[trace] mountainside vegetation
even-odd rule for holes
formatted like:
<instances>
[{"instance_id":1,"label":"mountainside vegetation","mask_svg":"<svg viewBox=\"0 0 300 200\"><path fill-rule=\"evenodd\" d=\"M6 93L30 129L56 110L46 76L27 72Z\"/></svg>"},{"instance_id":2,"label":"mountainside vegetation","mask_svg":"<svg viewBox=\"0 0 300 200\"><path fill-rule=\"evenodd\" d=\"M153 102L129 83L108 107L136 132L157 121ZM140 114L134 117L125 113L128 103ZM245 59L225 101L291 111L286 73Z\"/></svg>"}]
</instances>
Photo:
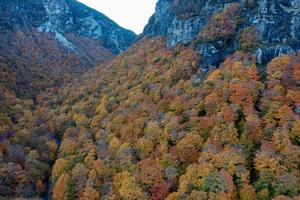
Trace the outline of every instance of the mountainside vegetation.
<instances>
[{"instance_id":1,"label":"mountainside vegetation","mask_svg":"<svg viewBox=\"0 0 300 200\"><path fill-rule=\"evenodd\" d=\"M121 27L104 15L86 6L75 0L55 0L51 1L41 0L16 0L12 1L8 0L1 0L0 5L0 99L1 110L0 115L0 130L3 129L2 125L8 120L5 116L15 121L13 114L9 107L13 105L16 100L20 105L22 101L32 100L34 105L36 95L48 88L60 86L96 66L108 61L115 55L126 50L135 39L136 35L132 32Z\"/></svg>"},{"instance_id":2,"label":"mountainside vegetation","mask_svg":"<svg viewBox=\"0 0 300 200\"><path fill-rule=\"evenodd\" d=\"M298 199L300 170L300 120L299 116L300 98L299 84L300 80L299 55L286 55L273 59L263 71L256 63L256 57L246 52L237 52L230 56L220 66L206 75L197 67L200 61L198 53L194 50L181 45L168 49L163 38L146 38L137 43L127 51L107 64L93 69L63 88L51 88L39 95L36 100L36 106L29 102L13 102L11 108L16 120L10 129L1 133L0 155L1 169L0 178L1 184L0 195L8 197L34 197L45 193L49 176L52 187L52 196L53 200L70 199L244 199Z\"/></svg>"},{"instance_id":3,"label":"mountainside vegetation","mask_svg":"<svg viewBox=\"0 0 300 200\"><path fill-rule=\"evenodd\" d=\"M31 32L16 30L10 33L2 34L5 36L0 38L0 69L1 83L9 89L15 92L18 97L32 97L49 87L61 85L64 82L70 81L74 76L78 76L93 67L93 63L102 63L112 58L112 54L106 49L86 39L82 38L81 39L80 43L95 47L93 52L86 51L90 58L90 60L83 58L57 42L53 35L49 33L47 34L41 33L36 30L32 29ZM91 57L97 57L95 59Z\"/></svg>"},{"instance_id":4,"label":"mountainside vegetation","mask_svg":"<svg viewBox=\"0 0 300 200\"><path fill-rule=\"evenodd\" d=\"M277 1L273 0L222 1L216 0L159 0L155 13L151 18L143 33L128 50L136 34L122 28L103 15L73 0L33 1L4 1L0 2L0 79L0 200L26 199L81 200L285 200L300 200L300 51L296 52L299 46L300 4L298 0Z\"/></svg>"}]
</instances>

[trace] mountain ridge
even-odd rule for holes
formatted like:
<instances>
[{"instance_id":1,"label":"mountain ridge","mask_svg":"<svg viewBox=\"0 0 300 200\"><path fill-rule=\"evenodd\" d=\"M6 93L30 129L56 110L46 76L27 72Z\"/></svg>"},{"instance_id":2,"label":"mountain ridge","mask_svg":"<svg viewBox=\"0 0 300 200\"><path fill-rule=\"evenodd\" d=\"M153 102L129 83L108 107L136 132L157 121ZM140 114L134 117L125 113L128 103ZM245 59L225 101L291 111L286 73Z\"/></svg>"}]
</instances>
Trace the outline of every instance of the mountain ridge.
<instances>
[{"instance_id":1,"label":"mountain ridge","mask_svg":"<svg viewBox=\"0 0 300 200\"><path fill-rule=\"evenodd\" d=\"M117 54L127 49L135 39L136 35L131 31L122 28L104 15L74 0L40 0L36 1L30 0L26 1L22 0L10 1L5 0L0 2L0 33L1 37L0 48L1 55L6 63L1 64L8 66L13 73L13 77L18 76L15 88L19 88L17 94L32 95L33 91L61 84L62 82L67 81L73 76L77 76L85 72L92 67L96 66L107 61ZM31 85L36 82L35 86Z\"/></svg>"}]
</instances>

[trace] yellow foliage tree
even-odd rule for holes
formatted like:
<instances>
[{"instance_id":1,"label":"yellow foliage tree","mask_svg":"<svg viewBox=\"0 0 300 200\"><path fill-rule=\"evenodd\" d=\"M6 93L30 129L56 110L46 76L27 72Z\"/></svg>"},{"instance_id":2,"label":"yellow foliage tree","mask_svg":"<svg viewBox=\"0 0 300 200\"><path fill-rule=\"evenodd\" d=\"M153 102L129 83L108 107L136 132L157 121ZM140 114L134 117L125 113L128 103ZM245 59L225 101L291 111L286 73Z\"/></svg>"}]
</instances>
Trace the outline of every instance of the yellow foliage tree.
<instances>
[{"instance_id":1,"label":"yellow foliage tree","mask_svg":"<svg viewBox=\"0 0 300 200\"><path fill-rule=\"evenodd\" d=\"M79 199L81 200L100 200L100 193L93 188L88 186L88 187L85 188L83 196Z\"/></svg>"},{"instance_id":2,"label":"yellow foliage tree","mask_svg":"<svg viewBox=\"0 0 300 200\"><path fill-rule=\"evenodd\" d=\"M145 197L142 190L138 184L136 180L131 174L126 171L125 171L116 175L114 179L114 186L116 189L120 194L121 198L128 200L135 200L144 199Z\"/></svg>"},{"instance_id":3,"label":"yellow foliage tree","mask_svg":"<svg viewBox=\"0 0 300 200\"><path fill-rule=\"evenodd\" d=\"M241 200L256 200L256 192L255 190L251 185L247 184L243 186L240 191L240 196Z\"/></svg>"},{"instance_id":4,"label":"yellow foliage tree","mask_svg":"<svg viewBox=\"0 0 300 200\"><path fill-rule=\"evenodd\" d=\"M52 196L53 200L69 200L67 199L68 195L68 184L70 180L70 176L69 175L64 173L60 176L55 185L52 192Z\"/></svg>"},{"instance_id":5,"label":"yellow foliage tree","mask_svg":"<svg viewBox=\"0 0 300 200\"><path fill-rule=\"evenodd\" d=\"M67 167L69 162L66 160L62 158L58 158L60 159L57 159L53 167L52 172L52 177L54 178L58 177L65 172L66 168Z\"/></svg>"},{"instance_id":6,"label":"yellow foliage tree","mask_svg":"<svg viewBox=\"0 0 300 200\"><path fill-rule=\"evenodd\" d=\"M147 158L153 151L154 148L153 145L152 141L144 138L140 138L137 143L137 149L139 152L140 158L143 159Z\"/></svg>"}]
</instances>

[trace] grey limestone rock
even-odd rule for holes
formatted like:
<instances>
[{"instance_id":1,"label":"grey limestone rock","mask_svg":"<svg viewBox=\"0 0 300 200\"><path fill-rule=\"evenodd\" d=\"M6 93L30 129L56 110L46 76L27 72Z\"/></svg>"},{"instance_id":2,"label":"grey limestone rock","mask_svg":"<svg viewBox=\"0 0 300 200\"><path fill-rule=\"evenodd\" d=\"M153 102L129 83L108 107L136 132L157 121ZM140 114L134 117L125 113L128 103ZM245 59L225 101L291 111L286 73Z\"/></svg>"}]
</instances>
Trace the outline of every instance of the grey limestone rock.
<instances>
[{"instance_id":1,"label":"grey limestone rock","mask_svg":"<svg viewBox=\"0 0 300 200\"><path fill-rule=\"evenodd\" d=\"M117 54L127 49L135 39L136 35L132 32L121 27L104 15L82 4L75 0L13 0L0 0L0 30L2 31L12 29L25 29L36 28L38 31L48 33L53 33L58 41L66 47L75 50L77 46L67 39L66 34L73 34L77 36L92 39L98 41L106 48L110 50L113 54Z\"/></svg>"},{"instance_id":2,"label":"grey limestone rock","mask_svg":"<svg viewBox=\"0 0 300 200\"><path fill-rule=\"evenodd\" d=\"M274 57L283 54L290 53L294 53L300 48L300 0L208 0L159 0L157 4L155 14L152 16L144 30L143 35L163 36L166 37L168 45L171 46L181 43L188 44L196 40L200 31L208 24L211 17L215 14L221 12L232 3L239 3L240 5L242 22L236 31L235 35L228 40L224 41L202 42L197 42L196 47L203 58L201 67L205 69L216 66L223 61L225 57L239 49L238 38L240 31L249 26L255 26L259 33L260 38L259 45L252 52L258 55L258 63L264 64Z\"/></svg>"}]
</instances>

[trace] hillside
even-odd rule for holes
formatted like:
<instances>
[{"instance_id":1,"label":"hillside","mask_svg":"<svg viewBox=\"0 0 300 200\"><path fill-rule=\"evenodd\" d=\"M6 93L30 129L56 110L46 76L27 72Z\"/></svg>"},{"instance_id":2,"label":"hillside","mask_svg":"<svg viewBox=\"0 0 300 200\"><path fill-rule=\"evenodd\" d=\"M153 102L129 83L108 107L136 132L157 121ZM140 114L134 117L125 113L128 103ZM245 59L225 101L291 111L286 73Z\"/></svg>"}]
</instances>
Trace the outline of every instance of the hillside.
<instances>
[{"instance_id":1,"label":"hillside","mask_svg":"<svg viewBox=\"0 0 300 200\"><path fill-rule=\"evenodd\" d=\"M52 168L53 199L75 198L110 199L217 199L263 199L296 197L299 193L299 160L300 156L299 113L299 57L291 55L275 58L267 66L267 76L265 82L259 74L255 58L244 52L236 52L203 80L196 79L202 72L196 67L199 61L197 51L181 46L169 50L163 39L155 38L141 41L106 65L94 69L70 85L58 90L51 90L39 96L37 109L29 116L22 118L14 128L14 134L1 145L4 164L1 169L9 179L1 186L6 186L7 195L11 194L30 197L34 193L25 193L30 188L24 188L24 180L27 187L36 188L39 194L45 190L45 178L49 172L49 165L45 164L50 160L54 161L57 146L57 158ZM12 157L17 150L21 153L31 149L24 158ZM61 144L55 142L54 138L62 138ZM20 183L18 174L25 176ZM27 166L32 162L41 164ZM8 162L12 159L16 160L14 164ZM13 190L12 183L18 183ZM19 166L24 165L23 171Z\"/></svg>"},{"instance_id":2,"label":"hillside","mask_svg":"<svg viewBox=\"0 0 300 200\"><path fill-rule=\"evenodd\" d=\"M119 26L111 20L102 14L74 0L56 0L52 1L44 0L1 0L0 3L0 133L6 132L12 128L13 124L17 123L20 116L14 112L23 112L23 106L32 111L36 100L36 95L50 87L57 87L69 82L95 66L107 62L119 53L123 52L129 47L136 37L134 33ZM15 109L16 105L22 106Z\"/></svg>"},{"instance_id":3,"label":"hillside","mask_svg":"<svg viewBox=\"0 0 300 200\"><path fill-rule=\"evenodd\" d=\"M19 79L10 79L0 96L0 101L5 103L6 107L0 107L0 199L31 198L61 200L98 200L102 199L115 200L260 200L300 200L300 56L297 48L298 32L291 32L296 23L298 15L298 1L223 1L181 0L160 0L157 5L156 12L137 41L125 52L79 76L74 77L62 86L49 87L40 93L32 100L18 98L6 88ZM181 30L177 24L195 19L198 28L192 28L195 33L186 40L173 41L170 32L179 34L174 38L185 38L188 22ZM272 20L288 31L266 38L267 25L272 29ZM212 55L204 54L199 45L210 45L223 44ZM240 19L237 15L249 16L235 26L229 26ZM246 21L260 15L260 21ZM288 51L283 50L282 46L288 46ZM268 55L266 48L273 49Z\"/></svg>"},{"instance_id":4,"label":"hillside","mask_svg":"<svg viewBox=\"0 0 300 200\"><path fill-rule=\"evenodd\" d=\"M31 96L50 86L56 86L69 80L74 76L81 74L93 67L107 61L117 54L127 49L136 37L134 33L119 26L111 20L102 14L74 0L56 0L52 1L44 0L16 0L12 1L8 0L1 0L0 5L0 69L1 83L6 84L9 89L13 89L17 96ZM10 77L5 77L7 73Z\"/></svg>"}]
</instances>

